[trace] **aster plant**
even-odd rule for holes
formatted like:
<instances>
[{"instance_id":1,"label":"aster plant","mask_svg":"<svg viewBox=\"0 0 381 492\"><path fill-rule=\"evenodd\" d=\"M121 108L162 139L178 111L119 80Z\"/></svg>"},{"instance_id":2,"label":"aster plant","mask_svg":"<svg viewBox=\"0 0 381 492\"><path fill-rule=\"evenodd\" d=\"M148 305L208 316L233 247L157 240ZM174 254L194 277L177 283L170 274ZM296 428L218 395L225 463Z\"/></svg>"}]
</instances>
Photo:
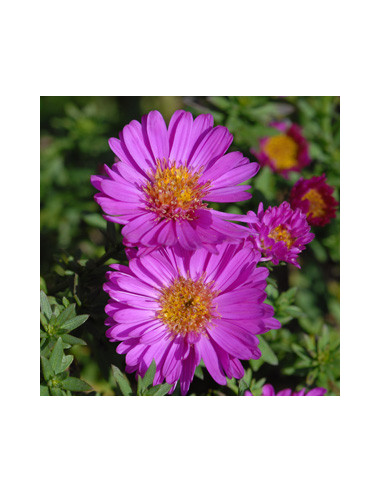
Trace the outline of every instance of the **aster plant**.
<instances>
[{"instance_id":1,"label":"aster plant","mask_svg":"<svg viewBox=\"0 0 381 492\"><path fill-rule=\"evenodd\" d=\"M309 179L300 178L292 188L290 198L291 207L295 210L300 209L307 217L308 223L314 226L323 226L329 223L336 215L336 211L338 203L333 196L334 188L327 184L325 173L320 176L314 176Z\"/></svg>"},{"instance_id":2,"label":"aster plant","mask_svg":"<svg viewBox=\"0 0 381 492\"><path fill-rule=\"evenodd\" d=\"M116 138L108 140L114 155L114 164L97 166L97 175L91 176L91 184L96 188L95 203L87 200L90 192L89 172L85 173L88 187L80 183L80 169L70 181L86 198L85 210L80 213L77 226L87 225L93 227L82 231L81 252L61 254L58 265L51 265L46 284L42 278L41 337L41 395L96 394L151 395L182 394L281 396L320 396L338 393L338 354L339 334L332 315L337 284L327 282L327 291L322 290L321 274L313 262L337 259L333 234L337 222L324 229L313 231L318 235L309 252L304 251L314 237L310 227L325 226L335 217L338 204L333 195L339 184L337 171L329 167L335 158L337 135L333 129L330 136L328 106L323 107L310 125L310 114L302 110L316 99L302 99L288 97L228 97L197 99L194 116L188 111L163 112L153 111L127 124ZM116 134L121 125L117 116L110 127L99 130L98 151L94 150L94 137L86 143L83 132L92 113L71 111L62 126L74 134L84 154L79 162L85 162L91 153L98 163L109 161L105 135ZM317 176L308 179L301 177L293 187L282 176L294 182L309 164ZM201 114L203 103L214 105L213 114ZM329 317L323 318L326 299L329 303ZM260 164L249 161L250 149ZM289 116L298 123L280 122ZM336 278L326 265L327 278ZM78 337L68 332L78 326ZM251 202L250 185L254 187L254 198ZM327 130L321 137L317 132L323 127ZM254 203L259 207L250 211Z\"/></svg>"},{"instance_id":3,"label":"aster plant","mask_svg":"<svg viewBox=\"0 0 381 492\"><path fill-rule=\"evenodd\" d=\"M179 247L161 249L139 258L132 259L127 267L117 264L112 266L115 271L108 273L104 288L111 298L106 308L109 319L105 322L108 326L107 335L111 341L118 341L117 353L125 354L127 372L134 372L143 377L154 358L157 370L152 384L161 384L164 380L174 388L179 380L182 395L187 393L196 368L202 358L208 371L216 382L222 385L226 384L226 378L243 378L244 371L240 360L258 359L261 355L257 335L280 327L280 323L273 317L273 308L264 302L266 298L265 288L268 269L256 266L260 255L251 248L225 243L217 247L217 254L210 253L205 248L190 252Z\"/></svg>"},{"instance_id":4,"label":"aster plant","mask_svg":"<svg viewBox=\"0 0 381 492\"><path fill-rule=\"evenodd\" d=\"M297 257L309 242L313 240L314 234L310 232L310 227L307 222L305 214L299 210L293 211L288 202L284 202L277 207L270 207L264 211L263 203L260 203L257 214L251 211L247 214L253 219L249 225L251 235L248 241L252 244L254 249L262 253L262 261L271 261L275 265L282 261L292 264L300 269L300 265L297 262Z\"/></svg>"},{"instance_id":5,"label":"aster plant","mask_svg":"<svg viewBox=\"0 0 381 492\"><path fill-rule=\"evenodd\" d=\"M143 117L141 123L135 120L124 127L119 139L111 138L108 143L119 160L112 167L104 166L105 175L92 176L91 183L100 192L95 195L95 199L105 212L107 220L123 224L122 233L126 246L148 247L173 246L179 243L184 248L190 250L201 248L216 252L216 245L226 240L236 241L248 236L247 228L230 222L229 220L247 221L247 217L220 212L209 208L206 202L235 202L249 199L250 186L239 184L255 175L260 167L257 163L252 163L239 152L226 153L232 142L233 138L227 128L220 126L213 127L213 116L201 115L194 119L191 113L181 110L175 112L167 127L161 114L156 110Z\"/></svg>"},{"instance_id":6,"label":"aster plant","mask_svg":"<svg viewBox=\"0 0 381 492\"><path fill-rule=\"evenodd\" d=\"M259 151L252 148L251 151L257 158L261 166L269 166L274 172L283 175L286 179L291 171L299 171L310 164L309 146L307 141L302 134L302 130L297 124L288 124L284 122L276 122L271 124L271 127L277 129L280 133L274 136L264 138L260 140Z\"/></svg>"}]
</instances>

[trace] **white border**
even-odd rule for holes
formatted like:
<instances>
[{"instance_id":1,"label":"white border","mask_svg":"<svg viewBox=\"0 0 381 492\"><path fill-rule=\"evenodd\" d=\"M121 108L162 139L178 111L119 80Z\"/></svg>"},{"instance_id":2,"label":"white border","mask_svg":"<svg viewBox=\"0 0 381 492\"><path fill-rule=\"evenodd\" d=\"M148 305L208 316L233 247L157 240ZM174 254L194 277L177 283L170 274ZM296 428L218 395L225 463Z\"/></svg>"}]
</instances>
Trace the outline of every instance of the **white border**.
<instances>
[{"instance_id":1,"label":"white border","mask_svg":"<svg viewBox=\"0 0 381 492\"><path fill-rule=\"evenodd\" d=\"M322 2L271 2L259 7L253 2L141 2L64 2L14 2L5 8L1 35L3 50L3 190L3 283L5 294L3 328L3 396L8 396L4 418L5 478L14 490L37 487L41 490L114 490L116 486L137 490L150 490L157 485L167 490L213 489L224 490L260 487L270 490L334 490L351 486L373 491L377 469L372 444L379 432L376 398L379 386L372 382L378 371L380 325L377 311L380 289L377 277L378 255L379 205L379 133L378 18L371 2L356 3ZM342 239L342 397L324 398L162 398L158 399L86 398L41 398L35 394L38 371L35 330L38 318L38 231L39 95L236 94L340 94L342 98L342 191L341 195Z\"/></svg>"}]
</instances>

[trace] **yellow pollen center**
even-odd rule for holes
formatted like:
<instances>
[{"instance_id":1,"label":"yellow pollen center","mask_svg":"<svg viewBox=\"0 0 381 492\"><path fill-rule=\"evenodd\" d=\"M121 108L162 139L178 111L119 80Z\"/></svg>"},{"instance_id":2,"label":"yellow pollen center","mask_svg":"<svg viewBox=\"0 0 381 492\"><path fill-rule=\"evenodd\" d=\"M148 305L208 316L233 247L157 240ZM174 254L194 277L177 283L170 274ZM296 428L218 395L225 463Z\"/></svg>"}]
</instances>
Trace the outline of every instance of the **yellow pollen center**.
<instances>
[{"instance_id":1,"label":"yellow pollen center","mask_svg":"<svg viewBox=\"0 0 381 492\"><path fill-rule=\"evenodd\" d=\"M269 234L269 236L277 242L282 241L286 243L288 249L290 249L294 242L294 240L287 228L286 226L282 225L280 225L272 230Z\"/></svg>"},{"instance_id":2,"label":"yellow pollen center","mask_svg":"<svg viewBox=\"0 0 381 492\"><path fill-rule=\"evenodd\" d=\"M152 173L143 189L146 195L148 209L157 212L158 218L167 219L181 219L193 220L196 210L207 207L202 202L202 198L206 195L207 191L210 186L210 182L199 184L201 172L193 172L185 165L176 166L176 162L169 162L165 159L161 160L157 159L157 166L156 171Z\"/></svg>"},{"instance_id":3,"label":"yellow pollen center","mask_svg":"<svg viewBox=\"0 0 381 492\"><path fill-rule=\"evenodd\" d=\"M198 281L180 276L169 286L162 288L159 300L160 309L157 316L168 328L173 335L179 334L184 336L189 333L200 333L204 332L208 324L215 318L219 316L213 304L213 300L219 293L219 291L213 291L211 287L213 282L205 283L203 275Z\"/></svg>"},{"instance_id":4,"label":"yellow pollen center","mask_svg":"<svg viewBox=\"0 0 381 492\"><path fill-rule=\"evenodd\" d=\"M302 197L302 200L309 200L309 209L307 215L314 217L321 217L325 215L326 206L324 201L321 195L317 190L312 188Z\"/></svg>"},{"instance_id":5,"label":"yellow pollen center","mask_svg":"<svg viewBox=\"0 0 381 492\"><path fill-rule=\"evenodd\" d=\"M268 138L264 146L264 149L269 158L273 161L276 168L280 170L289 169L295 166L298 162L297 158L299 149L298 145L292 138L287 135L278 135Z\"/></svg>"}]
</instances>

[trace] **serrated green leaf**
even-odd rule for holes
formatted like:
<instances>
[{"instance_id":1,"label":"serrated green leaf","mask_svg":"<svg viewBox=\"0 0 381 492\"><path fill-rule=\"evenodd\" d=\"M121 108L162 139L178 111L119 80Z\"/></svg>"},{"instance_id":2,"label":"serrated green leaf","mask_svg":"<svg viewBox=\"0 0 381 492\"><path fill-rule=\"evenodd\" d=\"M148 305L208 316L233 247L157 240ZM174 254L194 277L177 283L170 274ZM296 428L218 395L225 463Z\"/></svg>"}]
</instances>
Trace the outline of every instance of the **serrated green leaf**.
<instances>
[{"instance_id":1,"label":"serrated green leaf","mask_svg":"<svg viewBox=\"0 0 381 492\"><path fill-rule=\"evenodd\" d=\"M85 341L81 339L68 334L63 334L61 337L63 341L64 342L71 345L87 345Z\"/></svg>"},{"instance_id":2,"label":"serrated green leaf","mask_svg":"<svg viewBox=\"0 0 381 492\"><path fill-rule=\"evenodd\" d=\"M156 364L154 360L153 360L146 372L143 379L142 378L141 389L141 393L143 393L148 387L148 386L152 384L156 371Z\"/></svg>"},{"instance_id":3,"label":"serrated green leaf","mask_svg":"<svg viewBox=\"0 0 381 492\"><path fill-rule=\"evenodd\" d=\"M56 342L53 349L49 360L51 364L53 370L55 374L61 373L60 369L62 362L62 360L64 356L62 339L59 337Z\"/></svg>"},{"instance_id":4,"label":"serrated green leaf","mask_svg":"<svg viewBox=\"0 0 381 492\"><path fill-rule=\"evenodd\" d=\"M162 396L166 395L169 391L171 388L173 386L167 383L163 384L154 386L144 393L144 396Z\"/></svg>"},{"instance_id":5,"label":"serrated green leaf","mask_svg":"<svg viewBox=\"0 0 381 492\"><path fill-rule=\"evenodd\" d=\"M46 357L42 356L41 357L42 370L45 380L48 381L54 376L54 372L50 362Z\"/></svg>"},{"instance_id":6,"label":"serrated green leaf","mask_svg":"<svg viewBox=\"0 0 381 492\"><path fill-rule=\"evenodd\" d=\"M81 325L89 318L89 315L80 315L70 319L61 325L60 328L68 332L69 332Z\"/></svg>"},{"instance_id":7,"label":"serrated green leaf","mask_svg":"<svg viewBox=\"0 0 381 492\"><path fill-rule=\"evenodd\" d=\"M75 304L71 304L61 312L57 318L56 323L57 326L60 327L68 320L74 317L75 315Z\"/></svg>"},{"instance_id":8,"label":"serrated green leaf","mask_svg":"<svg viewBox=\"0 0 381 492\"><path fill-rule=\"evenodd\" d=\"M45 293L41 290L40 293L40 300L41 310L47 320L50 320L52 313L51 307L47 297Z\"/></svg>"},{"instance_id":9,"label":"serrated green leaf","mask_svg":"<svg viewBox=\"0 0 381 492\"><path fill-rule=\"evenodd\" d=\"M123 374L120 370L120 369L113 365L111 367L114 378L124 396L128 396L131 395L132 391L130 384L125 374Z\"/></svg>"},{"instance_id":10,"label":"serrated green leaf","mask_svg":"<svg viewBox=\"0 0 381 492\"><path fill-rule=\"evenodd\" d=\"M89 384L82 380L74 377L68 377L68 378L63 381L62 380L61 386L63 389L67 389L67 390L79 392L92 390L92 388Z\"/></svg>"},{"instance_id":11,"label":"serrated green leaf","mask_svg":"<svg viewBox=\"0 0 381 492\"><path fill-rule=\"evenodd\" d=\"M265 340L265 339L260 336L257 337L260 341L258 348L261 350L262 356L261 358L266 362L270 364L275 366L278 365L278 359L277 357L269 345Z\"/></svg>"},{"instance_id":12,"label":"serrated green leaf","mask_svg":"<svg viewBox=\"0 0 381 492\"><path fill-rule=\"evenodd\" d=\"M49 391L48 387L44 385L40 385L40 396L49 396Z\"/></svg>"}]
</instances>

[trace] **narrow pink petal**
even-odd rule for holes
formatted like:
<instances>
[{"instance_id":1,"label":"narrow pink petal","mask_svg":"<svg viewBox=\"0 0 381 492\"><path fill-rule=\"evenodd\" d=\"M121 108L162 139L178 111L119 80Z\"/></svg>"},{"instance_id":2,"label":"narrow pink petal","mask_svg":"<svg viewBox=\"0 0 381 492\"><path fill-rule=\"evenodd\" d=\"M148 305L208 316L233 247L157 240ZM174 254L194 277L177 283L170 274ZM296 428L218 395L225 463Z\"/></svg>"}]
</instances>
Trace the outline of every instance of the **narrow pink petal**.
<instances>
[{"instance_id":1,"label":"narrow pink petal","mask_svg":"<svg viewBox=\"0 0 381 492\"><path fill-rule=\"evenodd\" d=\"M234 151L222 156L211 165L204 173L202 179L204 181L210 181L214 182L222 177L233 169L238 168L244 164L248 163L249 159L245 157L240 152Z\"/></svg>"},{"instance_id":2,"label":"narrow pink petal","mask_svg":"<svg viewBox=\"0 0 381 492\"><path fill-rule=\"evenodd\" d=\"M213 182L213 189L214 189L226 186L231 186L239 184L247 180L252 177L257 173L259 169L259 165L256 163L252 163L248 162L247 164L241 165L230 170L216 179ZM216 168L216 165L212 166Z\"/></svg>"},{"instance_id":3,"label":"narrow pink petal","mask_svg":"<svg viewBox=\"0 0 381 492\"><path fill-rule=\"evenodd\" d=\"M167 128L163 117L160 112L155 110L150 112L147 117L147 133L151 147L153 155L156 158L162 159L164 158L168 159L169 153L169 148Z\"/></svg>"},{"instance_id":4,"label":"narrow pink petal","mask_svg":"<svg viewBox=\"0 0 381 492\"><path fill-rule=\"evenodd\" d=\"M129 308L124 309L120 309L114 313L113 318L115 321L123 323L123 322L140 321L150 320L155 318L155 312L152 310L148 310Z\"/></svg>"},{"instance_id":5,"label":"narrow pink petal","mask_svg":"<svg viewBox=\"0 0 381 492\"><path fill-rule=\"evenodd\" d=\"M249 185L244 185L240 186L233 186L216 189L212 189L205 198L206 201L211 201L224 203L244 201L250 199L252 195L246 191L252 187Z\"/></svg>"},{"instance_id":6,"label":"narrow pink petal","mask_svg":"<svg viewBox=\"0 0 381 492\"><path fill-rule=\"evenodd\" d=\"M202 167L206 170L211 160L219 157L223 155L232 143L233 137L225 127L217 126L208 133L205 136L198 145L198 146L193 149L189 159L191 167L196 170Z\"/></svg>"},{"instance_id":7,"label":"narrow pink petal","mask_svg":"<svg viewBox=\"0 0 381 492\"><path fill-rule=\"evenodd\" d=\"M253 352L253 348L255 348L255 338L247 332L238 330L233 331L232 327L230 323L226 323L223 319L216 320L216 326L208 330L208 333L213 340L224 350L235 357L242 359L250 359Z\"/></svg>"},{"instance_id":8,"label":"narrow pink petal","mask_svg":"<svg viewBox=\"0 0 381 492\"><path fill-rule=\"evenodd\" d=\"M129 155L138 166L140 168L144 171L154 168L156 164L150 148L148 148L144 140L141 124L138 121L134 120L123 128L123 140Z\"/></svg>"},{"instance_id":9,"label":"narrow pink petal","mask_svg":"<svg viewBox=\"0 0 381 492\"><path fill-rule=\"evenodd\" d=\"M121 141L118 139L113 137L113 138L108 139L109 145L114 154L122 161L126 163L130 162L128 157L124 149L123 148Z\"/></svg>"},{"instance_id":10,"label":"narrow pink petal","mask_svg":"<svg viewBox=\"0 0 381 492\"><path fill-rule=\"evenodd\" d=\"M193 118L190 112L181 111L176 113L172 116L168 131L170 150L170 160L174 160L178 163L183 164L187 161L191 150L189 147L192 133Z\"/></svg>"},{"instance_id":11,"label":"narrow pink petal","mask_svg":"<svg viewBox=\"0 0 381 492\"><path fill-rule=\"evenodd\" d=\"M208 114L202 114L197 116L193 123L191 139L190 140L190 146L191 152L198 145L209 131L213 128L214 121L212 115Z\"/></svg>"},{"instance_id":12,"label":"narrow pink petal","mask_svg":"<svg viewBox=\"0 0 381 492\"><path fill-rule=\"evenodd\" d=\"M224 374L223 369L220 362L216 351L212 343L209 339L204 336L202 336L198 344L200 351L201 356L209 373L218 384L225 385L226 383L226 378Z\"/></svg>"}]
</instances>

